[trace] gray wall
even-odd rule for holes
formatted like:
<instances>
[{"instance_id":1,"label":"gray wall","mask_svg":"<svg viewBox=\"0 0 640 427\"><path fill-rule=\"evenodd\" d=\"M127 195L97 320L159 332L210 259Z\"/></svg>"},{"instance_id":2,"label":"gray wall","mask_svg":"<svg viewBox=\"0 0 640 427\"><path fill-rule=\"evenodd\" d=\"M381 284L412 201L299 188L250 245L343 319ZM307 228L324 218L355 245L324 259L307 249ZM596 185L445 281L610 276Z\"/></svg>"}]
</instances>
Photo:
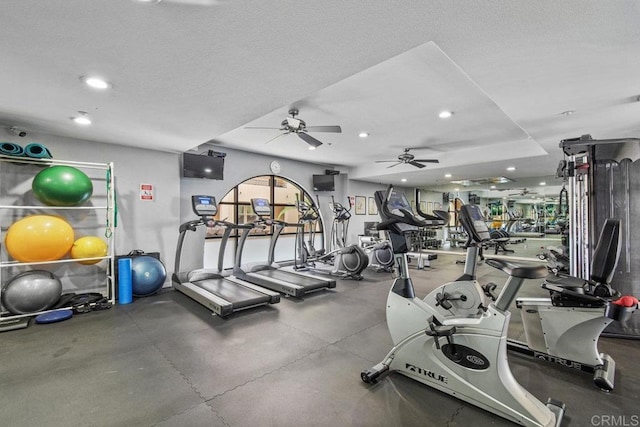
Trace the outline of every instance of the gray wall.
<instances>
[{"instance_id":1,"label":"gray wall","mask_svg":"<svg viewBox=\"0 0 640 427\"><path fill-rule=\"evenodd\" d=\"M325 169L333 169L330 167L297 161L241 151L208 144L204 144L194 151L203 152L209 149L226 153L224 175L224 180L211 180L188 178L181 178L180 183L180 221L183 222L195 218L191 208L191 194L205 194L215 196L218 201L232 188L241 182L255 176L272 174L270 167L270 162L277 159L282 168L279 175L296 183L313 195L312 180L312 174L324 174ZM341 192L340 180L336 180L336 195Z\"/></svg>"},{"instance_id":2,"label":"gray wall","mask_svg":"<svg viewBox=\"0 0 640 427\"><path fill-rule=\"evenodd\" d=\"M113 162L118 211L117 226L115 233L115 254L125 254L134 249L159 252L169 271L174 256L180 215L180 183L179 154L155 151L35 133L30 133L26 138L4 135L3 140L16 143L24 146L32 141L46 145L55 159L86 162L104 163ZM140 183L153 184L155 201L140 201L139 188ZM94 194L103 194L104 190L95 188ZM24 188L30 188L30 184Z\"/></svg>"},{"instance_id":3,"label":"gray wall","mask_svg":"<svg viewBox=\"0 0 640 427\"><path fill-rule=\"evenodd\" d=\"M134 249L159 252L169 274L165 286L170 283L170 275L173 271L178 229L181 223L194 218L191 208L190 195L195 194L211 194L219 200L233 187L246 179L259 175L272 174L269 167L271 160L278 160L283 168L279 175L295 182L313 195L312 174L322 174L333 167L302 162L235 150L224 147L206 144L198 148L199 152L210 149L227 153L224 181L182 178L180 167L181 157L179 153L162 152L35 133L30 133L26 139L11 135L3 135L3 140L24 145L30 142L37 142L48 146L55 159L102 163L113 162L118 210L118 217L115 240L115 254L125 254ZM348 180L348 170L342 169L343 173L336 176L336 192L319 192L321 213L327 235L331 225L330 196L334 194L335 200L346 205L348 195L372 197L375 190L384 189L386 185ZM352 215L348 239L349 243L357 243L357 235L363 233L365 221L379 221L378 215ZM143 183L153 185L155 198L152 202L140 200L140 187ZM398 188L412 198L413 189ZM22 187L29 187L26 182Z\"/></svg>"}]
</instances>

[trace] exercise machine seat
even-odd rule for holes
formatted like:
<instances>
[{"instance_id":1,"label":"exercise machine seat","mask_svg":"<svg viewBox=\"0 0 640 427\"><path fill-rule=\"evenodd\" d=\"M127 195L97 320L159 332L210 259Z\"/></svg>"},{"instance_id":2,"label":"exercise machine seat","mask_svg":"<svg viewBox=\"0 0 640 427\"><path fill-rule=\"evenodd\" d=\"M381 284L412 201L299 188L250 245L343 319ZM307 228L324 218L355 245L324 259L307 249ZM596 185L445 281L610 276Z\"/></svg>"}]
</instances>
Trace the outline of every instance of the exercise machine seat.
<instances>
[{"instance_id":1,"label":"exercise machine seat","mask_svg":"<svg viewBox=\"0 0 640 427\"><path fill-rule=\"evenodd\" d=\"M502 259L487 259L485 262L489 265L500 270L501 270L510 276L527 279L537 279L544 278L548 275L548 271L546 267L538 264L532 265L517 263L518 264Z\"/></svg>"},{"instance_id":2,"label":"exercise machine seat","mask_svg":"<svg viewBox=\"0 0 640 427\"><path fill-rule=\"evenodd\" d=\"M595 303L594 298L611 298L618 297L620 293L610 288L610 283L613 277L619 257L621 241L619 237L620 231L620 221L616 219L607 219L602 229L592 259L590 280L567 275L549 276L541 286L550 291L554 305L569 306L591 306Z\"/></svg>"}]
</instances>

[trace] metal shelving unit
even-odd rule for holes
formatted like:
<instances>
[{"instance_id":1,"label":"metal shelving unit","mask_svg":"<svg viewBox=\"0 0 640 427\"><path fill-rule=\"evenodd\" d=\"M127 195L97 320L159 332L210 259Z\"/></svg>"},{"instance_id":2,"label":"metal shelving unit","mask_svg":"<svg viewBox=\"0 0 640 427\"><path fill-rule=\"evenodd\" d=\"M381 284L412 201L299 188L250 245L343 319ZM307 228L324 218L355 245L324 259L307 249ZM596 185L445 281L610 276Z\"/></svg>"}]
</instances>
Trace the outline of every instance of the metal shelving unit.
<instances>
[{"instance_id":1,"label":"metal shelving unit","mask_svg":"<svg viewBox=\"0 0 640 427\"><path fill-rule=\"evenodd\" d=\"M80 261L99 260L96 264L76 268L76 270L83 268L102 281L86 291L101 293L111 304L115 303L115 286L114 282L115 260L115 225L116 213L113 163L95 163L8 156L0 154L0 296L3 287L12 276L11 270L29 271L30 267L41 266L53 270L63 268L67 274L73 271L74 264ZM89 216L92 212L96 213L94 224L82 224L83 229L97 230L94 235L99 235L99 229L107 243L108 251L106 256L91 258L71 258L68 254L62 259L38 262L20 262L11 259L4 245L4 239L8 228L15 220L31 215L40 214L62 216L75 230L73 216L78 214ZM88 203L95 199L99 200L100 204L69 207L50 206L33 203L24 203L31 187L29 177L33 178L43 168L57 165L70 166L85 172L93 182L94 193ZM60 308L25 314L10 314L3 307L1 321L7 321L70 308L69 306ZM65 280L61 279L63 286L63 293L79 291L78 288L65 287ZM102 190L95 184L104 181L105 186ZM102 221L98 220L100 211L105 214ZM99 176L100 171L104 172L103 178ZM82 237L76 234L74 239Z\"/></svg>"}]
</instances>

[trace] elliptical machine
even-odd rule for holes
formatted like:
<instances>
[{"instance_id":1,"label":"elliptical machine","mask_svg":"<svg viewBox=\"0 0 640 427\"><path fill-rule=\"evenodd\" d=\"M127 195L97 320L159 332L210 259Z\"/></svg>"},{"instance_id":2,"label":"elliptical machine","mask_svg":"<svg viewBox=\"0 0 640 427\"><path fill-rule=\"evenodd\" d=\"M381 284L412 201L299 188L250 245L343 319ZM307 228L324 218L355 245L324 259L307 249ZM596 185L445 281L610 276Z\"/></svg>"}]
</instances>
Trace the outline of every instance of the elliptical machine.
<instances>
[{"instance_id":1,"label":"elliptical machine","mask_svg":"<svg viewBox=\"0 0 640 427\"><path fill-rule=\"evenodd\" d=\"M327 273L341 278L359 280L363 278L361 274L368 265L368 258L364 250L356 245L346 246L346 235L348 228L348 223L351 216L350 212L340 204L333 202L332 206L334 215L330 235L330 244L327 252L324 248L324 235L321 235L322 249L316 249L314 245L317 222L320 216L317 206L311 202L297 199L296 204L299 214L299 225L296 232L296 242L295 246L296 252L294 269L298 270L313 269L321 273ZM316 262L324 263L333 266L330 271L317 267ZM304 229L308 227L309 231L307 236Z\"/></svg>"},{"instance_id":2,"label":"elliptical machine","mask_svg":"<svg viewBox=\"0 0 640 427\"><path fill-rule=\"evenodd\" d=\"M360 246L365 252L368 255L369 267L373 269L377 272L392 272L394 265L393 251L390 242L375 236L359 236L359 242Z\"/></svg>"},{"instance_id":3,"label":"elliptical machine","mask_svg":"<svg viewBox=\"0 0 640 427\"><path fill-rule=\"evenodd\" d=\"M443 285L433 291L423 300L416 298L408 267L406 235L425 223L413 214L405 195L396 193L390 185L387 191L376 191L375 197L382 220L377 229L388 229L399 273L389 293L387 303L387 321L394 346L382 362L361 373L361 379L367 383L375 383L384 372L395 371L516 423L526 426L559 426L564 413L564 404L551 400L545 405L519 385L509 369L506 354L506 340L510 314L508 309L525 279L539 279L548 275L545 266L519 264L498 260L489 260L490 265L507 273L509 277L496 301L486 306L474 298L478 291L477 284L472 281L455 282ZM466 205L461 208L461 221L475 248L491 238L478 206ZM460 308L462 314L454 314Z\"/></svg>"}]
</instances>

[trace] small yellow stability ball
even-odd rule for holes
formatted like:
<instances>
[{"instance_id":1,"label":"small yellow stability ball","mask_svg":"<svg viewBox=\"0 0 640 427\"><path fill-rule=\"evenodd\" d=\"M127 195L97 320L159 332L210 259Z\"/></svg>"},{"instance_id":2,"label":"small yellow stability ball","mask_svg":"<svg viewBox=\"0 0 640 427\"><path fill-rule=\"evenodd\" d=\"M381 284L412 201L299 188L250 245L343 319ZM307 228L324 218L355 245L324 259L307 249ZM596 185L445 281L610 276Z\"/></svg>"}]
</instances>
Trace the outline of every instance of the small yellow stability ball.
<instances>
[{"instance_id":1,"label":"small yellow stability ball","mask_svg":"<svg viewBox=\"0 0 640 427\"><path fill-rule=\"evenodd\" d=\"M74 230L65 220L59 217L47 215L31 215L15 222L8 229L5 238L6 249L11 257L20 262L28 262L51 261L60 259L70 250L74 240Z\"/></svg>"},{"instance_id":2,"label":"small yellow stability ball","mask_svg":"<svg viewBox=\"0 0 640 427\"><path fill-rule=\"evenodd\" d=\"M106 243L101 238L94 236L87 236L77 239L73 244L71 250L71 257L75 259L84 258L102 257L107 255L108 248ZM77 262L81 264L86 265L96 264L102 260L84 260Z\"/></svg>"}]
</instances>

